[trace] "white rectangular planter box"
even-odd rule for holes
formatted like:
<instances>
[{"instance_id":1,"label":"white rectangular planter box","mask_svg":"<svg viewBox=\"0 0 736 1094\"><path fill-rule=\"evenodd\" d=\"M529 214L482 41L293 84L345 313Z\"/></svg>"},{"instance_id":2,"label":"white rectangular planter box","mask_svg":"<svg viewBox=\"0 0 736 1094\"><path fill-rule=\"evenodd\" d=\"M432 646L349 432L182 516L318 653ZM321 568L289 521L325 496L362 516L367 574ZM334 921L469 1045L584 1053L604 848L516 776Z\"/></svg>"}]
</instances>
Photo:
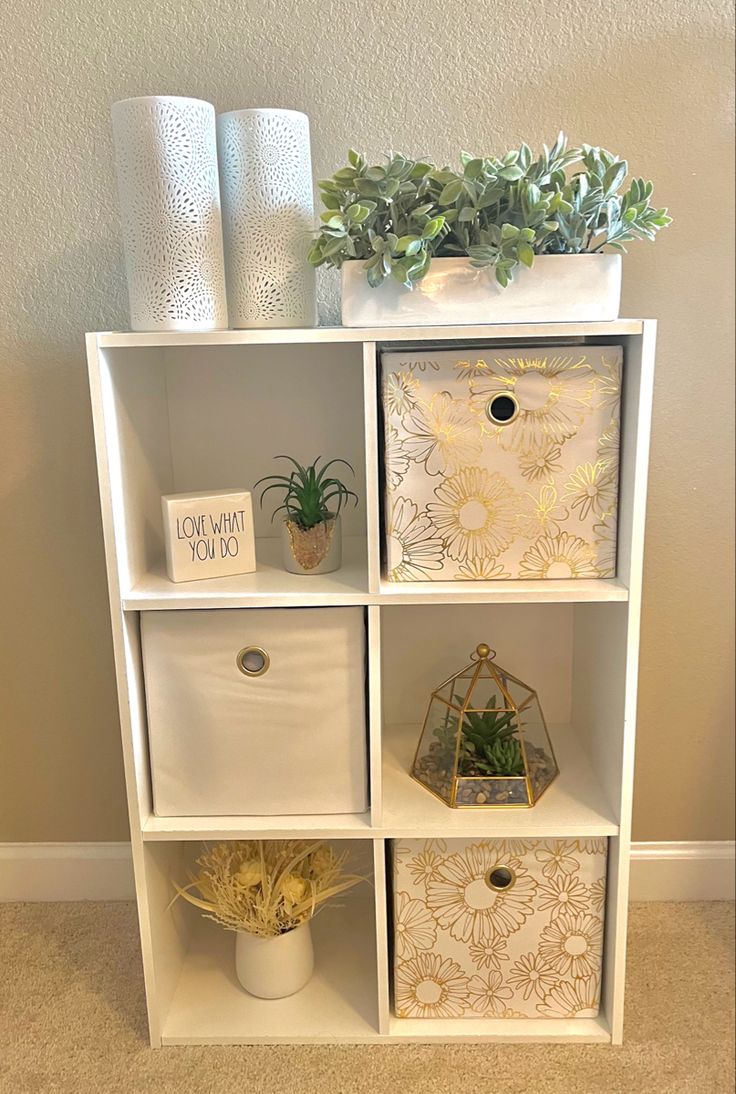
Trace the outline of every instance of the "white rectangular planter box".
<instances>
[{"instance_id":1,"label":"white rectangular planter box","mask_svg":"<svg viewBox=\"0 0 736 1094\"><path fill-rule=\"evenodd\" d=\"M365 628L362 608L333 608L169 611L143 613L141 621L154 807L157 816L262 815L362 813L367 807L365 704Z\"/></svg>"},{"instance_id":2,"label":"white rectangular planter box","mask_svg":"<svg viewBox=\"0 0 736 1094\"><path fill-rule=\"evenodd\" d=\"M538 255L531 269L522 267L516 271L514 281L504 289L500 287L491 268L475 269L467 258L434 258L426 276L410 290L389 277L376 289L369 286L362 261L349 261L342 266L342 324L349 327L577 322L582 321L611 321L619 316L621 284L621 256L616 254Z\"/></svg>"},{"instance_id":3,"label":"white rectangular planter box","mask_svg":"<svg viewBox=\"0 0 736 1094\"><path fill-rule=\"evenodd\" d=\"M607 844L606 838L565 839L451 840L400 840L394 842L394 993L397 1018L419 1019L448 1018L554 1019L595 1018L599 1011L601 983Z\"/></svg>"}]
</instances>

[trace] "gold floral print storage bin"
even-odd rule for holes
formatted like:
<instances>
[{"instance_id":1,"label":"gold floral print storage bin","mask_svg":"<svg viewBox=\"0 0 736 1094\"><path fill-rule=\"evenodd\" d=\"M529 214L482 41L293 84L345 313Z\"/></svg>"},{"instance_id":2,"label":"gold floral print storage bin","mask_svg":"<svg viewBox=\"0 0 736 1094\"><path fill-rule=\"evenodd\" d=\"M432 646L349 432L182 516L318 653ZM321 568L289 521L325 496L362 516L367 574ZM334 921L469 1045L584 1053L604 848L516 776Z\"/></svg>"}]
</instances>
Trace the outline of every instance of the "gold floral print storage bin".
<instances>
[{"instance_id":1,"label":"gold floral print storage bin","mask_svg":"<svg viewBox=\"0 0 736 1094\"><path fill-rule=\"evenodd\" d=\"M591 1018L599 1014L607 841L603 837L574 840L401 840L393 842L394 968L395 1013L399 1018Z\"/></svg>"},{"instance_id":2,"label":"gold floral print storage bin","mask_svg":"<svg viewBox=\"0 0 736 1094\"><path fill-rule=\"evenodd\" d=\"M385 451L385 570L390 581L424 581L614 577L615 573L618 482L620 393L623 351L620 346L552 346L440 351L388 352L381 355Z\"/></svg>"}]
</instances>

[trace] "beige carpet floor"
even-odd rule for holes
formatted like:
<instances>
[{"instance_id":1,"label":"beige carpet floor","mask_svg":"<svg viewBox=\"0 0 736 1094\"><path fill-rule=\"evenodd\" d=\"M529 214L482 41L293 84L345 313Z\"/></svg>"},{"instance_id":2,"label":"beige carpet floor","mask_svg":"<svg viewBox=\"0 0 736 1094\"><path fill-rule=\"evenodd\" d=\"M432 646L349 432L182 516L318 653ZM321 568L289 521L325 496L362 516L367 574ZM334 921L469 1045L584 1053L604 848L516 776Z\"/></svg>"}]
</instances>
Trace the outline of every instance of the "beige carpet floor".
<instances>
[{"instance_id":1,"label":"beige carpet floor","mask_svg":"<svg viewBox=\"0 0 736 1094\"><path fill-rule=\"evenodd\" d=\"M132 904L0 904L0 1091L11 1094L261 1094L502 1094L630 1094L723 1094L734 1091L734 907L727 903L634 905L632 909L626 1042L624 1046L478 1046L234 1047L149 1049L146 1039L142 977Z\"/></svg>"}]
</instances>

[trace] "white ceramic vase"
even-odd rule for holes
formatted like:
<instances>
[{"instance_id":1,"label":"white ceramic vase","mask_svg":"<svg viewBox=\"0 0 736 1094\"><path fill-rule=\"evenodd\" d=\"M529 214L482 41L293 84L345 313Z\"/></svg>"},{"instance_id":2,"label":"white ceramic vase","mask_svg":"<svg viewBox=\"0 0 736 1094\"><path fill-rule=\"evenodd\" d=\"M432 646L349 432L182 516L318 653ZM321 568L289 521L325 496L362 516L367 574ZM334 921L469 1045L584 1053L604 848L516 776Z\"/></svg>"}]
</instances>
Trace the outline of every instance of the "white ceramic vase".
<instances>
[{"instance_id":1,"label":"white ceramic vase","mask_svg":"<svg viewBox=\"0 0 736 1094\"><path fill-rule=\"evenodd\" d=\"M241 986L252 995L265 999L275 999L290 996L303 988L311 977L314 967L314 956L310 920L284 935L266 938L243 932L236 933L236 973Z\"/></svg>"},{"instance_id":2,"label":"white ceramic vase","mask_svg":"<svg viewBox=\"0 0 736 1094\"><path fill-rule=\"evenodd\" d=\"M112 106L113 135L131 317L132 330L213 330L227 327L227 316L214 106L201 100L171 96L154 96L122 100Z\"/></svg>"},{"instance_id":3,"label":"white ceramic vase","mask_svg":"<svg viewBox=\"0 0 736 1094\"><path fill-rule=\"evenodd\" d=\"M475 269L467 258L433 258L426 276L410 290L390 277L374 289L368 283L362 261L349 261L342 266L342 324L351 327L438 325L464 325L609 321L618 318L621 287L621 256L616 254L581 254L577 255L543 255L535 257L533 268L521 267L515 271L513 282L504 289L499 286L491 268Z\"/></svg>"},{"instance_id":4,"label":"white ceramic vase","mask_svg":"<svg viewBox=\"0 0 736 1094\"><path fill-rule=\"evenodd\" d=\"M306 261L314 226L314 206L308 116L292 110L268 109L243 109L218 116L217 122L230 324L238 328L272 328L311 326L316 322L315 271Z\"/></svg>"}]
</instances>

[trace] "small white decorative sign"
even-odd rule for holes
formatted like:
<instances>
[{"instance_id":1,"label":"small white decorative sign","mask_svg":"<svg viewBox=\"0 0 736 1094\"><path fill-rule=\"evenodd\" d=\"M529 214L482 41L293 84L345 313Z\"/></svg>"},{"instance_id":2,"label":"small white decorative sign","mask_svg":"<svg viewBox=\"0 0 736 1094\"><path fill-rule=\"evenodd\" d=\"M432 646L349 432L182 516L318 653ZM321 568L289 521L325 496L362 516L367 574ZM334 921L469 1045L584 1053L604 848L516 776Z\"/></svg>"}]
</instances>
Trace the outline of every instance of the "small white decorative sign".
<instances>
[{"instance_id":1,"label":"small white decorative sign","mask_svg":"<svg viewBox=\"0 0 736 1094\"><path fill-rule=\"evenodd\" d=\"M227 491L169 495L162 497L162 510L168 577L174 582L229 576L256 571L255 544L251 494L247 491L232 490Z\"/></svg>"}]
</instances>

